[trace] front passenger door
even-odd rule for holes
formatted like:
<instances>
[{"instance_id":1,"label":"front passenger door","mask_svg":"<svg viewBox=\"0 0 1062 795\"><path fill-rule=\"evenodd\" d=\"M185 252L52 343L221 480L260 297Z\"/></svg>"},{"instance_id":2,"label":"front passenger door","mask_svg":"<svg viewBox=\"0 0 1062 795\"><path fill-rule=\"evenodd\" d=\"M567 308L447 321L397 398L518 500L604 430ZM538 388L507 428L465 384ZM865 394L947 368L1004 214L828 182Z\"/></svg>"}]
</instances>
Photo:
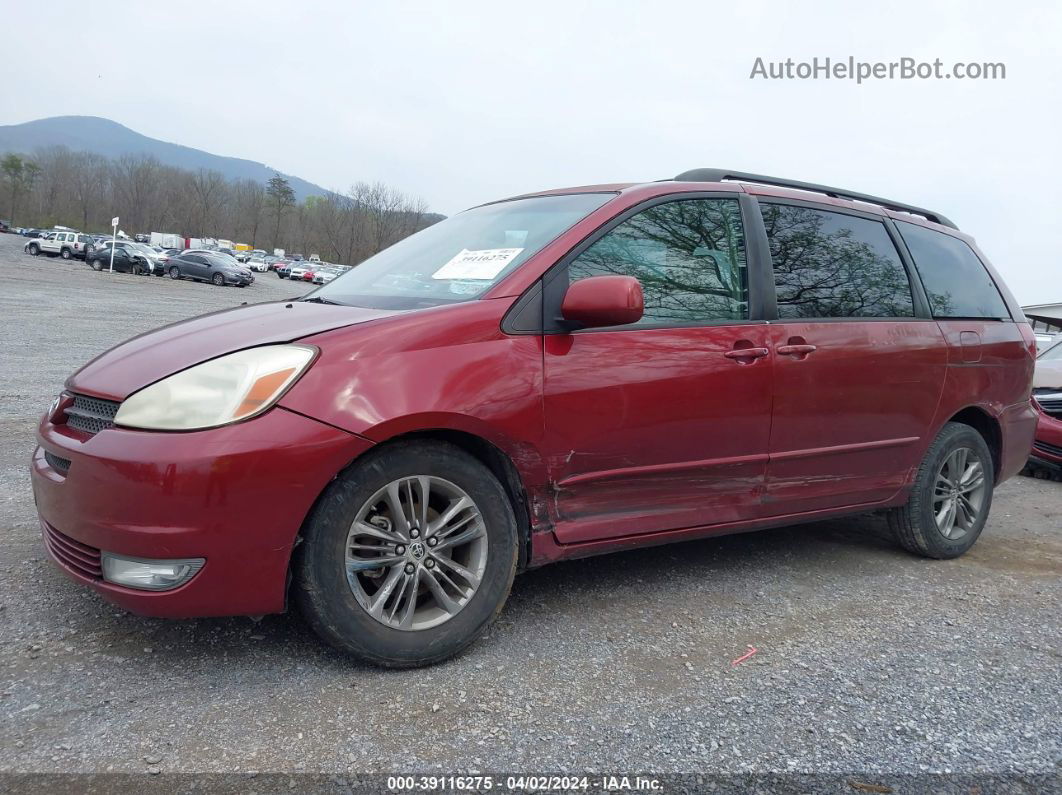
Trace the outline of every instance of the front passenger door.
<instances>
[{"instance_id":1,"label":"front passenger door","mask_svg":"<svg viewBox=\"0 0 1062 795\"><path fill-rule=\"evenodd\" d=\"M550 503L558 541L568 544L745 520L758 516L766 469L771 410L772 360L768 353L769 327L749 315L750 290L743 219L737 198L684 198L658 203L628 217L548 276L547 293L560 293L573 281L606 274L635 276L642 286L646 311L639 323L544 336L544 405L547 463L554 496ZM558 291L552 280L564 280Z\"/></svg>"}]
</instances>

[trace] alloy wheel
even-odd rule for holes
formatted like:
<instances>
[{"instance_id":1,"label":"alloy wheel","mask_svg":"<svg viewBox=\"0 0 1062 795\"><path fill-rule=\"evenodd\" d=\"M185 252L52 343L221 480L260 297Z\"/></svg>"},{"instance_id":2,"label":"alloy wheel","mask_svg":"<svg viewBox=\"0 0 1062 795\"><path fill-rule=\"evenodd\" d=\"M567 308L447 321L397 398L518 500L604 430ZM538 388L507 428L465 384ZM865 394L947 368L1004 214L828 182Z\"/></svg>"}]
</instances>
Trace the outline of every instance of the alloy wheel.
<instances>
[{"instance_id":1,"label":"alloy wheel","mask_svg":"<svg viewBox=\"0 0 1062 795\"><path fill-rule=\"evenodd\" d=\"M986 488L985 468L977 451L968 447L958 447L950 452L941 464L934 484L933 509L938 530L948 540L959 540L975 528L983 507Z\"/></svg>"},{"instance_id":2,"label":"alloy wheel","mask_svg":"<svg viewBox=\"0 0 1062 795\"><path fill-rule=\"evenodd\" d=\"M359 510L346 540L344 565L347 581L358 603L374 620L398 630L423 630L443 624L462 610L476 593L486 569L488 540L484 518L472 498L457 485L436 476L418 475L396 479L375 493Z\"/></svg>"}]
</instances>

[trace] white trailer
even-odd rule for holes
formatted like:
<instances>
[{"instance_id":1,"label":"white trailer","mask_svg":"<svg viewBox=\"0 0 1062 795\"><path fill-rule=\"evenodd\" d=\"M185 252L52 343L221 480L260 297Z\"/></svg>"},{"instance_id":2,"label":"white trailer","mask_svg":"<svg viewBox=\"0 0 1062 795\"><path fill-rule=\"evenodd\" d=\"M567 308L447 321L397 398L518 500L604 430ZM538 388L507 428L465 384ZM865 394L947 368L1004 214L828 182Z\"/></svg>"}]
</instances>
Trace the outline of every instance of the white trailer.
<instances>
[{"instance_id":1,"label":"white trailer","mask_svg":"<svg viewBox=\"0 0 1062 795\"><path fill-rule=\"evenodd\" d=\"M150 235L150 245L169 249L184 248L185 240L183 236L173 233L164 233L152 232Z\"/></svg>"}]
</instances>

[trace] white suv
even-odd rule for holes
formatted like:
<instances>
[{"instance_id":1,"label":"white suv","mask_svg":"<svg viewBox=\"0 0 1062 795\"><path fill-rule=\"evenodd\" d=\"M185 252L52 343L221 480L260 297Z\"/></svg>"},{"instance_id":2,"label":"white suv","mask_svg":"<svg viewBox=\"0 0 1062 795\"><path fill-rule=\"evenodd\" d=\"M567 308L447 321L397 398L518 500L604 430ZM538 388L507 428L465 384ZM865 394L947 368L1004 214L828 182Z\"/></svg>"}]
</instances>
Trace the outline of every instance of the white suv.
<instances>
[{"instance_id":1,"label":"white suv","mask_svg":"<svg viewBox=\"0 0 1062 795\"><path fill-rule=\"evenodd\" d=\"M64 259L85 258L87 249L92 239L87 235L73 231L56 231L50 233L45 237L31 240L24 247L25 251L35 256L42 253L60 256Z\"/></svg>"}]
</instances>

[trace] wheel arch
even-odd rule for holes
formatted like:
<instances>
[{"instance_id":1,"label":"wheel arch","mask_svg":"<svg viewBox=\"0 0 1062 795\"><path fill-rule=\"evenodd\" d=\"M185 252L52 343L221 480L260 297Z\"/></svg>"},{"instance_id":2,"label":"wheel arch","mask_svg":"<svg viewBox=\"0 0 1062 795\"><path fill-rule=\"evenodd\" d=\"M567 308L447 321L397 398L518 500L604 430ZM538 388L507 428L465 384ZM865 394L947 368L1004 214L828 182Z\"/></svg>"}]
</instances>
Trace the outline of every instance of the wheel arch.
<instances>
[{"instance_id":1,"label":"wheel arch","mask_svg":"<svg viewBox=\"0 0 1062 795\"><path fill-rule=\"evenodd\" d=\"M1002 463L1002 430L998 419L983 408L978 406L969 406L958 411L945 421L950 422L964 424L973 428L984 438L992 457L994 472L994 481L998 484Z\"/></svg>"},{"instance_id":2,"label":"wheel arch","mask_svg":"<svg viewBox=\"0 0 1062 795\"><path fill-rule=\"evenodd\" d=\"M489 469L505 489L517 521L519 544L517 568L522 571L530 558L531 536L531 524L530 501L527 489L516 465L510 456L497 445L483 437L464 430L434 428L407 432L390 438L371 448L376 450L398 442L417 440L432 440L449 443L463 450Z\"/></svg>"}]
</instances>

